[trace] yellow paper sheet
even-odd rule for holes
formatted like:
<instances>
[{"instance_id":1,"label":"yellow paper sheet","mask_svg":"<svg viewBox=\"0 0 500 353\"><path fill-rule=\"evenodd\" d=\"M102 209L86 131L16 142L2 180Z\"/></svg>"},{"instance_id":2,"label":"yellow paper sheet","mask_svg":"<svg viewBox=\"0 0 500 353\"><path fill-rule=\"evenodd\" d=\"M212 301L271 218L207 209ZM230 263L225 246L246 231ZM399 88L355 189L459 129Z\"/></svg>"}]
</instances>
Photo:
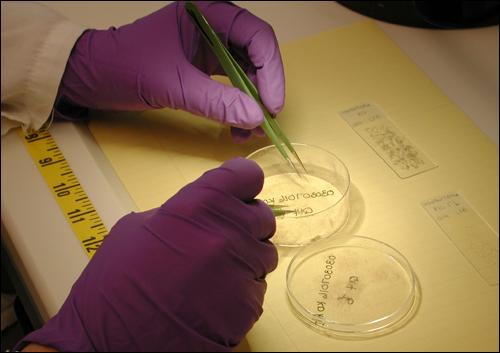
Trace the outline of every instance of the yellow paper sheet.
<instances>
[{"instance_id":1,"label":"yellow paper sheet","mask_svg":"<svg viewBox=\"0 0 500 353\"><path fill-rule=\"evenodd\" d=\"M326 337L310 329L295 317L287 303L285 273L294 251L281 250L278 268L268 276L268 288L262 317L248 334L245 348L255 351L395 351L400 350L423 351L443 350L480 351L498 351L498 285L489 285L423 208L423 202L448 192L459 192L498 238L498 152L496 147L375 24L365 22L326 32L282 46L286 77L286 105L279 117L282 127L292 141L313 144L331 151L344 161L349 169L354 187L351 194L351 217L345 229L352 234L364 235L387 243L400 251L413 267L422 289L422 300L417 314L406 326L388 335L368 340L343 340ZM234 156L243 156L268 143L265 139L255 140L245 145L235 145L231 141L228 129L201 118L170 110L156 112L101 115L96 116L90 125L91 131L140 209L157 207L181 187L207 170ZM393 124L438 167L404 179L400 178L349 125L338 113L366 102L374 103L387 114Z\"/></svg>"}]
</instances>

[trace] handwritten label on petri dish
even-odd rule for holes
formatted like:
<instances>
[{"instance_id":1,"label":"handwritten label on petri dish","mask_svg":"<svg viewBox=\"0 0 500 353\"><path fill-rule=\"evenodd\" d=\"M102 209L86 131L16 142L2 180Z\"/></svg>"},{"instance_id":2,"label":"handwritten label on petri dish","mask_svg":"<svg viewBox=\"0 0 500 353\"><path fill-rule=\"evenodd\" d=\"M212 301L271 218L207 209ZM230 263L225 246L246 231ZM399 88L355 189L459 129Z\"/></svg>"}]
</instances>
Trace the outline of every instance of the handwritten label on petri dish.
<instances>
[{"instance_id":1,"label":"handwritten label on petri dish","mask_svg":"<svg viewBox=\"0 0 500 353\"><path fill-rule=\"evenodd\" d=\"M377 250L355 246L341 246L326 251L320 256L312 255L300 263L300 271L294 272L294 282L293 291L295 296L307 309L310 314L315 325L326 327L331 324L348 326L352 329L357 325L373 324L396 317L395 313L402 310L406 313L412 303L408 301L409 296L413 291L413 283L405 268L391 256L385 254Z\"/></svg>"},{"instance_id":2,"label":"handwritten label on petri dish","mask_svg":"<svg viewBox=\"0 0 500 353\"><path fill-rule=\"evenodd\" d=\"M277 217L277 229L272 241L278 245L295 246L306 244L314 239L323 238L333 233L343 225L348 215L347 201L339 190L331 183L323 179L309 174L300 176L294 173L287 173L266 177L263 190L257 197L270 205L279 205L292 212L283 216Z\"/></svg>"},{"instance_id":3,"label":"handwritten label on petri dish","mask_svg":"<svg viewBox=\"0 0 500 353\"><path fill-rule=\"evenodd\" d=\"M336 255L328 255L325 260L324 265L324 270L321 276L321 280L318 284L318 298L316 301L316 313L313 314L315 324L322 326L326 325L325 324L325 318L324 313L327 307L329 297L329 293L330 283L334 276L334 271L333 271L336 259Z\"/></svg>"},{"instance_id":4,"label":"handwritten label on petri dish","mask_svg":"<svg viewBox=\"0 0 500 353\"><path fill-rule=\"evenodd\" d=\"M340 112L340 115L360 136L391 168L397 174L402 178L407 178L422 173L438 166L432 162L407 138L400 131L384 114L378 107L370 103L364 103Z\"/></svg>"},{"instance_id":5,"label":"handwritten label on petri dish","mask_svg":"<svg viewBox=\"0 0 500 353\"><path fill-rule=\"evenodd\" d=\"M473 209L462 196L455 192L442 195L423 202L422 205L434 220L445 233L463 255L483 278L488 284L493 285L498 284L499 271L498 270L498 236L490 227Z\"/></svg>"}]
</instances>

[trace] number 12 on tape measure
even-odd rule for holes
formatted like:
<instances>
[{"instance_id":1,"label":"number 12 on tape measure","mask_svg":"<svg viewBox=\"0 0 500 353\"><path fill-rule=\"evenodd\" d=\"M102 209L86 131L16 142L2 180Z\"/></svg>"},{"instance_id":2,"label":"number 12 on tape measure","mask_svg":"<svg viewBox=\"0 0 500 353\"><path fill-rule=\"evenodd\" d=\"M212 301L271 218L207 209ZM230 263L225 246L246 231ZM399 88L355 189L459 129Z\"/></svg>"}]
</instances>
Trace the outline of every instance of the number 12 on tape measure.
<instances>
[{"instance_id":1,"label":"number 12 on tape measure","mask_svg":"<svg viewBox=\"0 0 500 353\"><path fill-rule=\"evenodd\" d=\"M59 148L51 135L48 131L42 131L31 133L27 135L19 128L19 134L22 138L27 149L33 160L37 166L65 217L67 221L76 235L86 254L91 258L102 243L108 232L101 219Z\"/></svg>"}]
</instances>

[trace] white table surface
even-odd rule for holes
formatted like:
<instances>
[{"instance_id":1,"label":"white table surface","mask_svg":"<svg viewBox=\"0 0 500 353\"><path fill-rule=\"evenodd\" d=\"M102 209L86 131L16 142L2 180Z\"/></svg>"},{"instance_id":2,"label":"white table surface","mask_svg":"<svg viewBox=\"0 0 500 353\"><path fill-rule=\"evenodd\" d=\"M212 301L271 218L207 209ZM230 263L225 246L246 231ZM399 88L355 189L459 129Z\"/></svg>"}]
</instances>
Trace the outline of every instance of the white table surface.
<instances>
[{"instance_id":1,"label":"white table surface","mask_svg":"<svg viewBox=\"0 0 500 353\"><path fill-rule=\"evenodd\" d=\"M15 258L16 263L45 320L55 314L66 297L71 286L88 261L42 178L16 134L10 133L2 138L1 201L2 223L6 231L3 236ZM498 26L460 30L436 30L413 28L375 21L401 48L471 119L498 147ZM57 123L52 126L52 134L109 230L121 216L136 208L86 127L81 124ZM366 18L334 2L267 2L237 1L236 3L269 22L274 28L280 43L284 43L322 31L355 22ZM159 8L168 2L117 2L107 1L95 2L41 1L74 21L93 28L104 28L126 24Z\"/></svg>"}]
</instances>

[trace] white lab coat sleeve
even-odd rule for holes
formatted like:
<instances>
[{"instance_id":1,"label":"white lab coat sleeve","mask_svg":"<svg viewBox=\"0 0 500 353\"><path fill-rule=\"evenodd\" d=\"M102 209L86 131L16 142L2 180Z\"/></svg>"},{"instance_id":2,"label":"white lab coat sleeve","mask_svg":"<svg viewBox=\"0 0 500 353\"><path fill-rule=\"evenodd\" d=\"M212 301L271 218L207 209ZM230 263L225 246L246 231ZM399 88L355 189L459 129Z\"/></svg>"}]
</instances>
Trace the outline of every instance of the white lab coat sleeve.
<instances>
[{"instance_id":1,"label":"white lab coat sleeve","mask_svg":"<svg viewBox=\"0 0 500 353\"><path fill-rule=\"evenodd\" d=\"M69 21L57 13L42 4L29 2L1 1L1 135L3 136L11 129L18 126L23 126L26 130L31 129L38 130L50 117L60 82L63 75L68 58L75 43L86 28Z\"/></svg>"}]
</instances>

